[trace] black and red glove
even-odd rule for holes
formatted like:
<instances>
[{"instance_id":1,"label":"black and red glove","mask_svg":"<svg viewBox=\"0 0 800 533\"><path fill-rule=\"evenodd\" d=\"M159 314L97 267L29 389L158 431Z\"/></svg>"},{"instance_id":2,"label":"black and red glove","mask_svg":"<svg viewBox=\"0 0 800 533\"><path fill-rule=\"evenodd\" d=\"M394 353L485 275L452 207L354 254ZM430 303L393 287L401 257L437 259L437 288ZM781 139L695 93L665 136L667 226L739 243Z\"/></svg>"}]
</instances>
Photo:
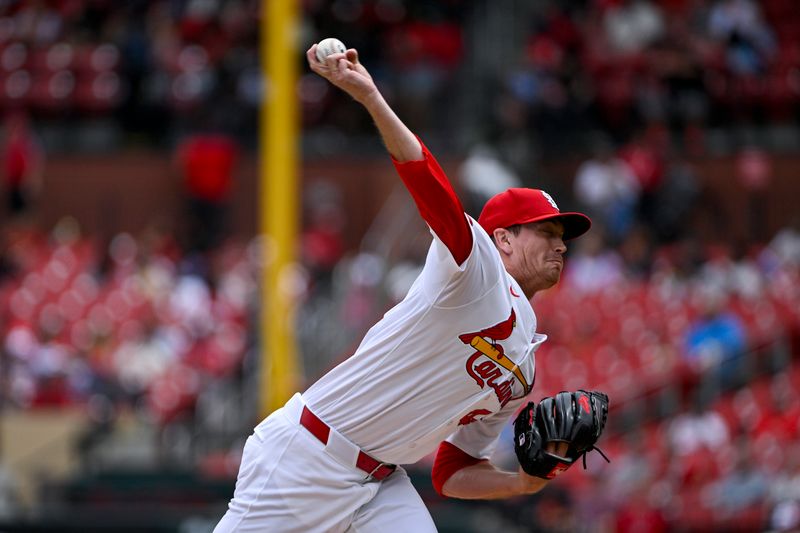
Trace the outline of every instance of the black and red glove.
<instances>
[{"instance_id":1,"label":"black and red glove","mask_svg":"<svg viewBox=\"0 0 800 533\"><path fill-rule=\"evenodd\" d=\"M544 398L537 407L532 401L522 410L514 421L515 437L515 452L522 468L527 474L547 479L552 479L570 467L578 459L583 456L585 465L585 454L593 449L605 426L608 413L608 396L600 392L579 390L575 392L561 392L553 397ZM568 450L564 457L546 451L545 447L548 442L564 442L568 444Z\"/></svg>"}]
</instances>

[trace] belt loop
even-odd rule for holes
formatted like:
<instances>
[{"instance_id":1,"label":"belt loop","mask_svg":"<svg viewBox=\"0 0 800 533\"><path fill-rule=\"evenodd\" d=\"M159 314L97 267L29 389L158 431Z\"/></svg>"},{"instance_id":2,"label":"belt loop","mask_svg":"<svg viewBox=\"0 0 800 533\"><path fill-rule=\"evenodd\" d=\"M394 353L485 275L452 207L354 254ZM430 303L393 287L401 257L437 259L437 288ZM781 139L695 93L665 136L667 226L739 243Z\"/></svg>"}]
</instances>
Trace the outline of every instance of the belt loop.
<instances>
[{"instance_id":1,"label":"belt loop","mask_svg":"<svg viewBox=\"0 0 800 533\"><path fill-rule=\"evenodd\" d=\"M380 462L371 470L373 471L368 472L366 478L367 481L373 479L375 473L385 464Z\"/></svg>"},{"instance_id":2,"label":"belt loop","mask_svg":"<svg viewBox=\"0 0 800 533\"><path fill-rule=\"evenodd\" d=\"M336 457L341 458L347 456L346 460L362 471L367 473L364 483L373 479L383 480L396 470L396 465L384 463L377 460L361 450L355 445L339 434L314 414L307 406L303 405L299 419L299 424L307 429L314 437L325 445L326 452Z\"/></svg>"}]
</instances>

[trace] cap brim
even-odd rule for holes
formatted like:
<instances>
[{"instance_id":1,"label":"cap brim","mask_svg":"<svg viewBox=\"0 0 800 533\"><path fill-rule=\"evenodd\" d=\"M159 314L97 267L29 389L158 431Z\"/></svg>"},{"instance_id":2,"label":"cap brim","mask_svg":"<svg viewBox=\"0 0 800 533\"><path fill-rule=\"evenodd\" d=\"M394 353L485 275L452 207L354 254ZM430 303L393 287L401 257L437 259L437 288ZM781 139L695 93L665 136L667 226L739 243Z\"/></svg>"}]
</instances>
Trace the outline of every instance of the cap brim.
<instances>
[{"instance_id":1,"label":"cap brim","mask_svg":"<svg viewBox=\"0 0 800 533\"><path fill-rule=\"evenodd\" d=\"M581 236L589 230L591 226L591 219L587 216L581 213L573 212L566 212L541 216L522 222L523 223L541 222L547 220L558 220L563 224L564 228L563 240L566 241L574 239Z\"/></svg>"}]
</instances>

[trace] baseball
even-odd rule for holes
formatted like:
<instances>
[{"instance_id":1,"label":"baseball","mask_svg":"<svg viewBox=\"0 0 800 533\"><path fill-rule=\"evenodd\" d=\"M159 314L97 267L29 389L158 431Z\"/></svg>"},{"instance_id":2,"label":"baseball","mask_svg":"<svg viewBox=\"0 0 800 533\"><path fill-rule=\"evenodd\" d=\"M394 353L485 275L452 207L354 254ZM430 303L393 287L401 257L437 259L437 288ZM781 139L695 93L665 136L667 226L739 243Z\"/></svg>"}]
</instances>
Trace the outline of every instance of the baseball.
<instances>
[{"instance_id":1,"label":"baseball","mask_svg":"<svg viewBox=\"0 0 800 533\"><path fill-rule=\"evenodd\" d=\"M317 44L316 55L318 61L323 62L327 56L336 53L343 53L347 50L343 42L335 38L325 38Z\"/></svg>"}]
</instances>

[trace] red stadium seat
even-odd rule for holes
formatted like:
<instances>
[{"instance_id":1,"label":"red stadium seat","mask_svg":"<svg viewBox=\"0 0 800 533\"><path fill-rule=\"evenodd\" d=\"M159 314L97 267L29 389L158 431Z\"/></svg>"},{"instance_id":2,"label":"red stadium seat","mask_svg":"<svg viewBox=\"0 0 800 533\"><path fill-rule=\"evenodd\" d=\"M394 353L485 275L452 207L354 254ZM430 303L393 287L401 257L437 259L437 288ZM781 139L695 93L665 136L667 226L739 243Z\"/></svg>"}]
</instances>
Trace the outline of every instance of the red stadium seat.
<instances>
[{"instance_id":1,"label":"red stadium seat","mask_svg":"<svg viewBox=\"0 0 800 533\"><path fill-rule=\"evenodd\" d=\"M5 110L26 108L30 102L33 80L29 71L20 69L12 72L0 75L0 106Z\"/></svg>"},{"instance_id":2,"label":"red stadium seat","mask_svg":"<svg viewBox=\"0 0 800 533\"><path fill-rule=\"evenodd\" d=\"M30 52L27 45L17 41L4 44L0 49L0 68L4 72L8 73L27 68L30 60Z\"/></svg>"},{"instance_id":3,"label":"red stadium seat","mask_svg":"<svg viewBox=\"0 0 800 533\"><path fill-rule=\"evenodd\" d=\"M74 52L74 67L78 75L87 74L91 75L96 73L112 71L119 67L121 57L118 49L114 44L108 43L93 44L78 46Z\"/></svg>"},{"instance_id":4,"label":"red stadium seat","mask_svg":"<svg viewBox=\"0 0 800 533\"><path fill-rule=\"evenodd\" d=\"M33 109L46 114L60 113L68 109L72 106L75 90L76 81L73 73L66 70L62 70L54 73L41 73L33 79L30 96L30 104Z\"/></svg>"},{"instance_id":5,"label":"red stadium seat","mask_svg":"<svg viewBox=\"0 0 800 533\"><path fill-rule=\"evenodd\" d=\"M90 115L107 113L114 110L122 100L123 94L123 87L121 79L113 70L82 76L77 84L75 98L76 107L82 112Z\"/></svg>"}]
</instances>

